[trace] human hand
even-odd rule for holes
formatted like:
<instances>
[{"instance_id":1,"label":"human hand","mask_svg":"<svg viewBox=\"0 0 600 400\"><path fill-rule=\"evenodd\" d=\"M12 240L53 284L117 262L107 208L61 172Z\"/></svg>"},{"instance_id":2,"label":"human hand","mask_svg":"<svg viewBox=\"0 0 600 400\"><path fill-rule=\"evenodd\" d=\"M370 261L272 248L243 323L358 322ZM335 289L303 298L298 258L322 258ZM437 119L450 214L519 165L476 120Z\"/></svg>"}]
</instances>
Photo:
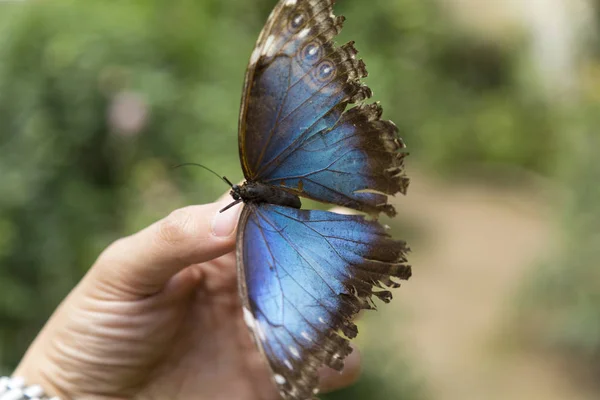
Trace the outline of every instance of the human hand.
<instances>
[{"instance_id":1,"label":"human hand","mask_svg":"<svg viewBox=\"0 0 600 400\"><path fill-rule=\"evenodd\" d=\"M48 394L57 395L64 399L212 399L267 400L279 398L265 362L255 346L243 321L241 304L238 298L235 253L235 230L241 206L237 206L224 213L218 211L232 200L228 196L217 203L183 208L174 212L166 218L129 237L118 240L104 251L88 273L61 304L33 343L13 375L25 377L27 382L40 384ZM355 352L346 359L346 368L342 374L325 368L322 372L322 389L326 391L348 385L358 377L359 357Z\"/></svg>"}]
</instances>

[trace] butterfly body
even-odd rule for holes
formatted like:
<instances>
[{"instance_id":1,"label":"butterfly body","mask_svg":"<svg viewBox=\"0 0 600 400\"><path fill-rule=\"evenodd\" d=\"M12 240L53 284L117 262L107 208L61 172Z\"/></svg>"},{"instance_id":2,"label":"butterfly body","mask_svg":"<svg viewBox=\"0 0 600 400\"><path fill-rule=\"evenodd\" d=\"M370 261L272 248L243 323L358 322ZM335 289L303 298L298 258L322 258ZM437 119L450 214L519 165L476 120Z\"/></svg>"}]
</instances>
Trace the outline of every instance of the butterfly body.
<instances>
[{"instance_id":1,"label":"butterfly body","mask_svg":"<svg viewBox=\"0 0 600 400\"><path fill-rule=\"evenodd\" d=\"M241 185L233 185L232 188L231 195L236 201L241 200L247 204L258 204L265 203L290 207L298 209L301 208L301 202L299 197L278 187L264 184L257 182L246 181Z\"/></svg>"},{"instance_id":2,"label":"butterfly body","mask_svg":"<svg viewBox=\"0 0 600 400\"><path fill-rule=\"evenodd\" d=\"M381 212L393 217L396 213L387 196L405 192L409 181L403 173L404 146L392 121L381 120L382 110L378 103L363 103L373 93L359 80L367 75L364 63L357 59L353 41L338 47L332 40L341 30L344 18L333 15L333 0L280 0L263 28L248 65L240 111L239 142L240 159L246 183L232 186L231 194L236 203L245 202L238 227L237 260L240 293L246 322L272 373L273 380L285 400L311 400L317 392L319 368L324 365L341 371L344 358L352 351L348 341L358 333L352 318L361 310L375 308L374 297L388 303L392 298L389 289L400 286L399 281L410 278L411 268L406 263L407 245L402 241L393 240L376 220L357 215L343 215L331 212L301 209L301 197L350 208L377 217Z\"/></svg>"}]
</instances>

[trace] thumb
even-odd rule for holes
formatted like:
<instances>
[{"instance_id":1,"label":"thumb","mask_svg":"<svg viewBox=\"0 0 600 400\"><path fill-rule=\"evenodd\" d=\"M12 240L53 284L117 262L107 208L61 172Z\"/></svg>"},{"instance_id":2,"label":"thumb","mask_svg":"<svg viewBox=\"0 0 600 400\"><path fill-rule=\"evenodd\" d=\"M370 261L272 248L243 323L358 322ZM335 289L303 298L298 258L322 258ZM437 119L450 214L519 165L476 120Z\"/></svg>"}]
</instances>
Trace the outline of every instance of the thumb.
<instances>
[{"instance_id":1,"label":"thumb","mask_svg":"<svg viewBox=\"0 0 600 400\"><path fill-rule=\"evenodd\" d=\"M112 286L137 296L147 296L159 292L172 277L185 268L191 265L205 262L228 253L234 250L236 226L242 206L238 205L222 213L218 211L231 202L231 198L224 198L217 202L204 205L186 207L175 211L165 218L135 234L117 241L107 248L93 267L91 273Z\"/></svg>"}]
</instances>

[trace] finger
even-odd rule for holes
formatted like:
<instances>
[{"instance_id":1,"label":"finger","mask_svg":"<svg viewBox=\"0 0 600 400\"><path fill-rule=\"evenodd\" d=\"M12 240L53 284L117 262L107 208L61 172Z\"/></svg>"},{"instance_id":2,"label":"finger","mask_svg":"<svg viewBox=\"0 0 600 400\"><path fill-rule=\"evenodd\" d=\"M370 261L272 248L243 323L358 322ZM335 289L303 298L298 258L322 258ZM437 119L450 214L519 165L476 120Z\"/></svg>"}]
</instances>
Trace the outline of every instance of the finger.
<instances>
[{"instance_id":1,"label":"finger","mask_svg":"<svg viewBox=\"0 0 600 400\"><path fill-rule=\"evenodd\" d=\"M355 347L353 351L345 360L345 364L344 369L340 372L327 367L323 368L319 371L320 377L320 392L325 393L343 388L351 385L357 381L360 375L361 369L360 353Z\"/></svg>"},{"instance_id":2,"label":"finger","mask_svg":"<svg viewBox=\"0 0 600 400\"><path fill-rule=\"evenodd\" d=\"M191 265L205 262L232 251L235 246L235 234L237 222L242 207L238 205L223 213L218 212L233 200L224 198L218 202L204 205L187 207L174 211L170 215L147 228L129 237L119 240L109 247L100 257L94 269L105 281L116 282L125 289L130 290L137 295L150 295L160 291L169 280L183 269Z\"/></svg>"},{"instance_id":3,"label":"finger","mask_svg":"<svg viewBox=\"0 0 600 400\"><path fill-rule=\"evenodd\" d=\"M169 299L176 301L187 298L190 295L196 290L203 277L201 270L197 264L186 268L179 272L168 281L161 292L161 295Z\"/></svg>"}]
</instances>

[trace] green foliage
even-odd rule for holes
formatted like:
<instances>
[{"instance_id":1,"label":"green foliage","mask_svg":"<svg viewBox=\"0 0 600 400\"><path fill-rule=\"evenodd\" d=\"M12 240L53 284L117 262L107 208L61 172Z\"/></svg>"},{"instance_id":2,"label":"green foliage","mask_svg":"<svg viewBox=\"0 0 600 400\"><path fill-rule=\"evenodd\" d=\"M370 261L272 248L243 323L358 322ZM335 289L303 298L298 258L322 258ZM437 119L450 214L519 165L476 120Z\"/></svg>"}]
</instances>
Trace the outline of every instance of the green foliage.
<instances>
[{"instance_id":1,"label":"green foliage","mask_svg":"<svg viewBox=\"0 0 600 400\"><path fill-rule=\"evenodd\" d=\"M389 347L389 341L362 341L361 346L362 375L358 383L347 388L320 396L320 400L342 400L353 399L362 400L366 399L373 400L429 400L425 384L416 372L417 368L410 364L410 358L406 357L400 349L395 357L390 357L389 351L382 348L381 344L385 343ZM379 325L372 315L365 322L371 326L376 326L378 331L371 333L371 337L386 331L383 321L379 320ZM360 332L368 337L371 332Z\"/></svg>"},{"instance_id":2,"label":"green foliage","mask_svg":"<svg viewBox=\"0 0 600 400\"><path fill-rule=\"evenodd\" d=\"M560 130L564 132L567 146L561 160L559 177L566 191L565 206L560 217L561 234L557 256L551 261L542 264L524 290L527 317L528 321L524 323L533 342L567 355L569 360L582 362L584 369L593 371L591 375L595 377L600 367L600 256L600 165L598 157L600 142L598 127L600 123L600 59L600 1L593 0L596 12L596 31L590 41L590 57L583 59L578 77L581 90L579 98L568 108L561 111ZM536 315L531 321L529 315Z\"/></svg>"},{"instance_id":3,"label":"green foliage","mask_svg":"<svg viewBox=\"0 0 600 400\"><path fill-rule=\"evenodd\" d=\"M561 237L560 256L551 262L545 263L536 272L526 291L528 298L526 312L537 315L532 324L529 320L528 329L536 342L569 355L569 359L582 361L598 370L600 366L600 270L598 266L600 259L600 173L597 151L600 147L600 139L596 131L599 121L597 112L599 103L591 101L586 106L584 102L576 112L576 118L569 119L570 132L576 137L575 156L571 158L562 175L566 186L569 191L567 204L562 219L563 233Z\"/></svg>"},{"instance_id":4,"label":"green foliage","mask_svg":"<svg viewBox=\"0 0 600 400\"><path fill-rule=\"evenodd\" d=\"M3 195L0 199L0 283L0 342L7 348L0 348L4 360L13 366L50 313L91 264L102 248L119 236L131 232L186 201L180 189L184 186L197 202L209 201L226 188L212 177L202 175L196 188L192 190L191 170L169 170L172 165L185 161L198 161L217 167L237 180L236 124L238 99L244 65L253 41L238 40L246 35L228 27L234 25L231 19L215 19L206 9L191 2L174 3L169 8L129 2L101 3L50 2L28 6L3 15L3 33L0 41L0 112L0 183ZM107 112L121 93L135 93L150 111L150 122L139 132L128 134L110 126ZM227 31L222 42L208 40L210 32ZM182 31L175 22L187 15L188 22ZM223 48L223 42L231 43L233 48ZM202 46L194 45L198 39L206 43Z\"/></svg>"},{"instance_id":5,"label":"green foliage","mask_svg":"<svg viewBox=\"0 0 600 400\"><path fill-rule=\"evenodd\" d=\"M355 39L370 72L369 83L384 106L387 116L396 122L412 154L431 167L447 172L464 170L474 163L505 164L522 167L545 174L553 173L559 153L560 143L552 114L532 82L523 82L521 77L527 69L520 52L522 39L518 33L506 44L497 44L463 31L442 15L436 0L415 1L411 0L373 0L367 8L359 1L345 2L339 5L352 27L343 31L341 36ZM356 36L357 29L362 35Z\"/></svg>"}]
</instances>

